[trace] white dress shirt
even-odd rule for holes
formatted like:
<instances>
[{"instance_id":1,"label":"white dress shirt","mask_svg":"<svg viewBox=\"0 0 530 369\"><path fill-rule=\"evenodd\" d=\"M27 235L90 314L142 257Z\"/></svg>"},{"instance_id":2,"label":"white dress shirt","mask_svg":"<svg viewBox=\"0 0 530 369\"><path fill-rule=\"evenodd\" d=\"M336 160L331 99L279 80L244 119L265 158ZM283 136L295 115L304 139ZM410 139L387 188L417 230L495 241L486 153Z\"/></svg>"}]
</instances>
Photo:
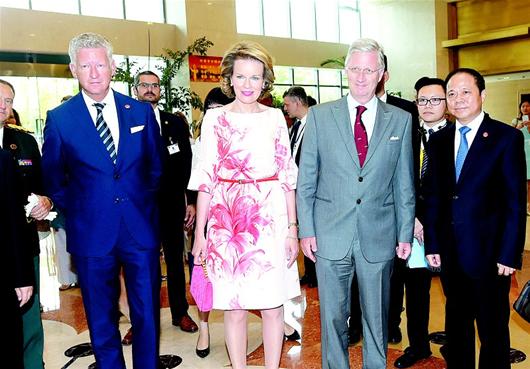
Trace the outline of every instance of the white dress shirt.
<instances>
[{"instance_id":1,"label":"white dress shirt","mask_svg":"<svg viewBox=\"0 0 530 369\"><path fill-rule=\"evenodd\" d=\"M0 148L3 148L3 144L4 130L4 123L0 123Z\"/></svg>"},{"instance_id":2,"label":"white dress shirt","mask_svg":"<svg viewBox=\"0 0 530 369\"><path fill-rule=\"evenodd\" d=\"M426 141L428 141L430 137L430 133L428 132L432 129L435 132L439 131L447 125L447 123L446 119L444 119L442 120L431 127L427 126L422 120L420 123L420 128L421 126L424 130L425 128L425 135ZM422 145L423 147L423 143L422 141Z\"/></svg>"},{"instance_id":3,"label":"white dress shirt","mask_svg":"<svg viewBox=\"0 0 530 369\"><path fill-rule=\"evenodd\" d=\"M466 138L468 143L468 149L470 149L480 126L484 118L484 113L482 110L481 113L470 122L466 126L472 129L466 134ZM454 158L456 163L456 158L458 150L460 143L460 139L461 135L459 129L465 125L456 120L455 128L456 128L454 140Z\"/></svg>"},{"instance_id":4,"label":"white dress shirt","mask_svg":"<svg viewBox=\"0 0 530 369\"><path fill-rule=\"evenodd\" d=\"M111 133L114 143L117 152L118 152L120 133L118 116L114 96L113 90L110 88L108 93L105 97L100 103L104 104L105 106L103 109L103 117ZM90 97L82 90L82 95L91 117L95 126L96 125L97 111L96 107L92 104L99 103Z\"/></svg>"},{"instance_id":5,"label":"white dress shirt","mask_svg":"<svg viewBox=\"0 0 530 369\"><path fill-rule=\"evenodd\" d=\"M297 154L300 147L300 143L302 139L306 124L307 114L305 116L300 119L299 119L301 123L298 129L293 148L292 153L292 157L295 158Z\"/></svg>"},{"instance_id":6,"label":"white dress shirt","mask_svg":"<svg viewBox=\"0 0 530 369\"><path fill-rule=\"evenodd\" d=\"M158 105L157 105L152 109L154 109L155 117L159 127L160 133L162 136L162 126L160 114L161 109L160 109Z\"/></svg>"},{"instance_id":7,"label":"white dress shirt","mask_svg":"<svg viewBox=\"0 0 530 369\"><path fill-rule=\"evenodd\" d=\"M354 132L354 128L356 119L357 111L357 106L362 105L366 107L366 111L363 113L361 118L366 130L368 141L369 143L374 129L377 110L378 98L374 95L370 101L365 104L361 104L356 101L349 93L347 97L348 108L350 117L352 132Z\"/></svg>"}]
</instances>

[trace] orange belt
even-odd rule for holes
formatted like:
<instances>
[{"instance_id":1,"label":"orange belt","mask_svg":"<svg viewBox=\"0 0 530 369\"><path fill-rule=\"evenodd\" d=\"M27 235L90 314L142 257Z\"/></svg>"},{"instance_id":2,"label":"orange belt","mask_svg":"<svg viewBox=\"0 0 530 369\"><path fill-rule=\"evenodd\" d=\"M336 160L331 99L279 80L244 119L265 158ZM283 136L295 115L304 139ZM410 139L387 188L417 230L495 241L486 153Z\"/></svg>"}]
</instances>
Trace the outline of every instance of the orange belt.
<instances>
[{"instance_id":1,"label":"orange belt","mask_svg":"<svg viewBox=\"0 0 530 369\"><path fill-rule=\"evenodd\" d=\"M275 175L270 177L257 179L232 179L218 178L219 182L224 182L242 184L258 183L259 182L273 181L278 180L278 177L279 176Z\"/></svg>"}]
</instances>

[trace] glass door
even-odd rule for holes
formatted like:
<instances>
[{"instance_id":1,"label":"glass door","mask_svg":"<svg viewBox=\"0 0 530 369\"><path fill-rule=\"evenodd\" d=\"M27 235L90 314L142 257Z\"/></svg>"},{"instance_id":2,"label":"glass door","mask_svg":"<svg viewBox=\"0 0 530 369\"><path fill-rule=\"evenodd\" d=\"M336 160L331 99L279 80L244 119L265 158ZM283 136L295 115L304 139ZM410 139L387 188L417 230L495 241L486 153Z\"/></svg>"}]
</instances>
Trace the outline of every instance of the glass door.
<instances>
[{"instance_id":1,"label":"glass door","mask_svg":"<svg viewBox=\"0 0 530 369\"><path fill-rule=\"evenodd\" d=\"M22 126L32 132L40 146L42 143L42 134L47 111L54 108L59 105L61 100L64 96L76 94L79 90L77 80L70 78L30 77L24 77L0 76L0 79L4 79L13 85L15 89L15 97L13 107L18 113L21 120Z\"/></svg>"}]
</instances>

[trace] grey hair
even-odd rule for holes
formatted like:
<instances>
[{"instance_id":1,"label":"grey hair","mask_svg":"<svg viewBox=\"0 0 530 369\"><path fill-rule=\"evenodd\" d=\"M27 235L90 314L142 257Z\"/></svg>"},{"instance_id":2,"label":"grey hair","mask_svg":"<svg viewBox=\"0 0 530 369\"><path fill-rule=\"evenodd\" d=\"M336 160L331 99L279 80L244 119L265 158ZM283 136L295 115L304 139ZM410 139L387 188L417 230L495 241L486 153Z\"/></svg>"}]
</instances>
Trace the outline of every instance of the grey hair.
<instances>
[{"instance_id":1,"label":"grey hair","mask_svg":"<svg viewBox=\"0 0 530 369\"><path fill-rule=\"evenodd\" d=\"M1 79L0 80L0 84L7 86L12 90L13 94L14 96L15 94L15 90L12 84L5 80Z\"/></svg>"},{"instance_id":2,"label":"grey hair","mask_svg":"<svg viewBox=\"0 0 530 369\"><path fill-rule=\"evenodd\" d=\"M105 48L109 62L113 61L112 60L113 52L113 48L110 42L104 37L98 34L94 33L86 32L88 33L83 33L76 36L70 41L68 53L72 64L76 64L76 60L77 54L80 49L87 48Z\"/></svg>"},{"instance_id":3,"label":"grey hair","mask_svg":"<svg viewBox=\"0 0 530 369\"><path fill-rule=\"evenodd\" d=\"M352 54L356 52L377 52L378 56L378 64L380 69L383 69L385 67L384 56L384 51L381 45L376 41L372 39L366 38L360 38L353 42L350 47L345 61L345 66L347 66Z\"/></svg>"}]
</instances>

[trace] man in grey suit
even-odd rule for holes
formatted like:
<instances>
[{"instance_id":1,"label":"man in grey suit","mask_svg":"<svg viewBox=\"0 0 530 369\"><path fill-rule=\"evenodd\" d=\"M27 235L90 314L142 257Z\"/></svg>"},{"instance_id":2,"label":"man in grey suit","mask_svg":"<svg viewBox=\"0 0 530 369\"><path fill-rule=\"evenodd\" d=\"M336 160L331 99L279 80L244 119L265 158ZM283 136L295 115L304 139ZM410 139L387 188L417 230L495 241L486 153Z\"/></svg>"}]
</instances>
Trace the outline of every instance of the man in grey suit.
<instances>
[{"instance_id":1,"label":"man in grey suit","mask_svg":"<svg viewBox=\"0 0 530 369\"><path fill-rule=\"evenodd\" d=\"M353 275L358 277L363 324L363 369L386 369L387 331L390 279L394 255L404 259L409 256L413 234L415 204L411 134L411 117L409 113L380 101L375 95L376 87L384 72L383 50L375 40L360 39L351 44L345 64L350 93L339 100L310 108L302 149L297 190L297 208L300 225L299 234L304 255L316 262L321 317L322 369L349 369L347 319L350 312L350 287Z\"/></svg>"}]
</instances>

